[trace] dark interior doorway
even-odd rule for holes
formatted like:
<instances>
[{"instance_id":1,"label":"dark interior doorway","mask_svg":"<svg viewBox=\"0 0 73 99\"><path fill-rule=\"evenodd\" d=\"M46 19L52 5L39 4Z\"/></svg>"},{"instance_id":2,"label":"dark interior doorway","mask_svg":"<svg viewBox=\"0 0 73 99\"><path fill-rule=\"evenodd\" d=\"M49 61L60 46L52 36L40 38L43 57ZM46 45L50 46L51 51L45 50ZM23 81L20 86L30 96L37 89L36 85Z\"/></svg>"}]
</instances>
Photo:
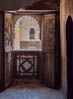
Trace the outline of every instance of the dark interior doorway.
<instances>
[{"instance_id":1,"label":"dark interior doorway","mask_svg":"<svg viewBox=\"0 0 73 99\"><path fill-rule=\"evenodd\" d=\"M73 55L73 48L72 44L73 40L73 28L72 30L73 25L71 16L69 16L67 20L66 27L66 33L67 47L67 81L68 93L67 92L68 98L66 99L72 99L72 93L73 87L72 89L73 77L72 79L73 71L73 61L72 63Z\"/></svg>"}]
</instances>

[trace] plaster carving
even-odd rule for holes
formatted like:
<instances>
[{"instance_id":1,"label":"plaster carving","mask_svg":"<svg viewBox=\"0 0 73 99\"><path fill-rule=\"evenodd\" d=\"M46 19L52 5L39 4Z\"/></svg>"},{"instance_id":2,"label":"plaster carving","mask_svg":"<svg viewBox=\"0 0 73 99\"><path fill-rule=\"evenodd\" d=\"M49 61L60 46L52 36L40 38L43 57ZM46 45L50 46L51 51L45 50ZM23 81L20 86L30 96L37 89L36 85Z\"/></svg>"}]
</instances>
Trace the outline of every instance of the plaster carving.
<instances>
[{"instance_id":1,"label":"plaster carving","mask_svg":"<svg viewBox=\"0 0 73 99\"><path fill-rule=\"evenodd\" d=\"M20 49L20 45L23 45L21 43L25 42L23 43L27 42L38 42L36 41L40 42L40 27L39 23L36 19L36 18L33 17L28 15L24 15L26 16L22 16L19 18L18 19L16 22L14 31L15 35L14 44L15 44L14 49ZM34 39L30 39L30 29L34 29ZM30 45L31 44L29 44L29 45ZM35 46L36 46L36 45L35 44ZM28 44L28 43L27 43L27 44Z\"/></svg>"}]
</instances>

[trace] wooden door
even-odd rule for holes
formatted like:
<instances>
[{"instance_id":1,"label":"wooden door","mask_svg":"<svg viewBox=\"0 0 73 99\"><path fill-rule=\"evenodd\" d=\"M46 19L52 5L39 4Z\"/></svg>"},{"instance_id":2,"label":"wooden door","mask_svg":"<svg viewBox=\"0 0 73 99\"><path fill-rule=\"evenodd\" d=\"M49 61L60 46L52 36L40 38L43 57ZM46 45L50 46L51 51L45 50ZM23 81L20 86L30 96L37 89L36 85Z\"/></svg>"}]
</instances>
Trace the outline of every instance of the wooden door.
<instances>
[{"instance_id":1,"label":"wooden door","mask_svg":"<svg viewBox=\"0 0 73 99\"><path fill-rule=\"evenodd\" d=\"M50 87L55 88L55 82L57 85L56 80L59 78L56 78L58 74L58 68L59 68L58 64L58 60L56 56L56 53L58 56L58 53L56 51L56 41L59 42L57 38L56 40L56 14L47 14L43 16L43 32L44 30L43 35L43 62L42 69L42 73L43 77L42 75L42 81L47 85Z\"/></svg>"},{"instance_id":2,"label":"wooden door","mask_svg":"<svg viewBox=\"0 0 73 99\"><path fill-rule=\"evenodd\" d=\"M2 91L3 90L5 86L4 85L4 45L3 47L4 43L4 13L0 12L0 91Z\"/></svg>"},{"instance_id":3,"label":"wooden door","mask_svg":"<svg viewBox=\"0 0 73 99\"><path fill-rule=\"evenodd\" d=\"M13 47L12 41L13 37L12 32L12 19L13 15L10 13L5 13L4 20L5 22L4 31L5 29L4 34L4 46L5 50L4 48L5 56L5 88L9 86L11 83L12 79L13 67L12 68L13 64L12 66L13 61L12 56L12 45Z\"/></svg>"}]
</instances>

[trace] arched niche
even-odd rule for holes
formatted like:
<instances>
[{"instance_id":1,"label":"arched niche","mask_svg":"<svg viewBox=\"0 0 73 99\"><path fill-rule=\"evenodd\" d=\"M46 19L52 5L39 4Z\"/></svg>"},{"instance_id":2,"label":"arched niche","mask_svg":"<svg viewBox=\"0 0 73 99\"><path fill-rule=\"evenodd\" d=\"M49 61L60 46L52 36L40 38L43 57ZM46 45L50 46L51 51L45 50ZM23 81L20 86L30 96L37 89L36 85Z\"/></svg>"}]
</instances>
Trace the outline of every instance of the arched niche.
<instances>
[{"instance_id":1,"label":"arched niche","mask_svg":"<svg viewBox=\"0 0 73 99\"><path fill-rule=\"evenodd\" d=\"M39 41L40 43L40 26L38 22L34 17L27 15L23 16L21 16L16 22L14 29L15 36L14 43L14 49L20 49L20 43L23 42L34 42Z\"/></svg>"}]
</instances>

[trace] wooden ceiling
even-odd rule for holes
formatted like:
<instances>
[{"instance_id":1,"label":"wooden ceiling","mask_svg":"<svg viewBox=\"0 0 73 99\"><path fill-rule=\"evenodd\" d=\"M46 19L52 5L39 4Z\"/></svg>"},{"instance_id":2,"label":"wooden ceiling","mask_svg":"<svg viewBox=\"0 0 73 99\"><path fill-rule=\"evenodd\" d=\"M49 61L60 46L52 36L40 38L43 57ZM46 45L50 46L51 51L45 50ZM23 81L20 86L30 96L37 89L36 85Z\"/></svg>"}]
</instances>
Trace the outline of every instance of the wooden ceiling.
<instances>
[{"instance_id":1,"label":"wooden ceiling","mask_svg":"<svg viewBox=\"0 0 73 99\"><path fill-rule=\"evenodd\" d=\"M24 8L30 10L52 10L50 9L54 10L58 9L59 1L60 0L0 0L0 10L17 10L21 8Z\"/></svg>"}]
</instances>

